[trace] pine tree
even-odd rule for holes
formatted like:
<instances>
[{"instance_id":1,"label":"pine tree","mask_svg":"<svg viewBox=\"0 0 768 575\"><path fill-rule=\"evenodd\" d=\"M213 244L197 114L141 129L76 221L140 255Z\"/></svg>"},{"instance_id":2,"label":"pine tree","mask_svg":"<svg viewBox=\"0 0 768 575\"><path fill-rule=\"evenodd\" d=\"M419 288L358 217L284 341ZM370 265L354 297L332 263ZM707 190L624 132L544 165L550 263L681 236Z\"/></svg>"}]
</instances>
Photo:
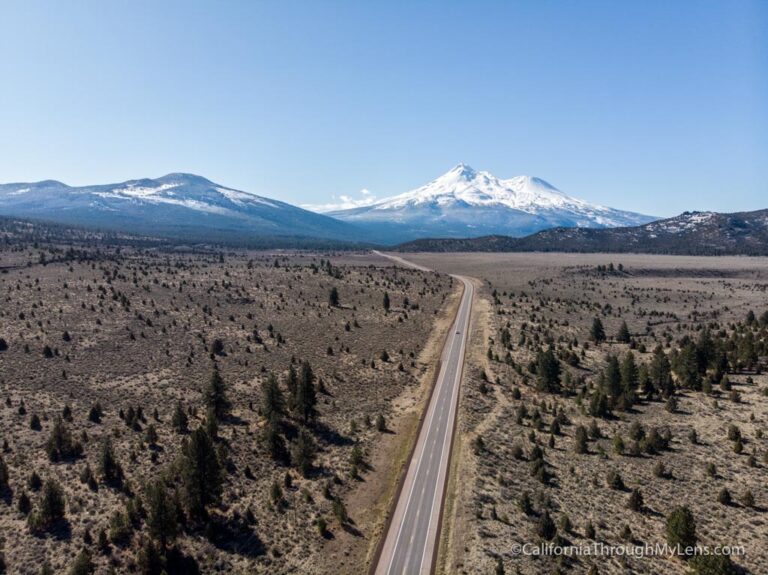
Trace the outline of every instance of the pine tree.
<instances>
[{"instance_id":1,"label":"pine tree","mask_svg":"<svg viewBox=\"0 0 768 575\"><path fill-rule=\"evenodd\" d=\"M184 494L184 500L190 516L196 519L205 519L207 515L207 507L218 502L222 491L222 475L221 466L212 440L204 429L198 427L184 443L182 447L182 453L181 476Z\"/></svg>"},{"instance_id":2,"label":"pine tree","mask_svg":"<svg viewBox=\"0 0 768 575\"><path fill-rule=\"evenodd\" d=\"M178 511L175 507L175 499L171 495L162 480L156 480L147 486L144 499L147 507L147 514L146 523L150 535L164 548L167 543L175 538L178 532Z\"/></svg>"},{"instance_id":3,"label":"pine tree","mask_svg":"<svg viewBox=\"0 0 768 575\"><path fill-rule=\"evenodd\" d=\"M662 394L665 398L670 396L674 391L674 385L671 370L671 366L669 360L660 345L654 351L654 356L650 363L648 373L650 382L657 391Z\"/></svg>"},{"instance_id":4,"label":"pine tree","mask_svg":"<svg viewBox=\"0 0 768 575\"><path fill-rule=\"evenodd\" d=\"M217 366L215 365L209 384L205 392L204 401L206 406L212 409L219 420L223 420L227 415L230 405L226 395L226 387L222 377Z\"/></svg>"},{"instance_id":5,"label":"pine tree","mask_svg":"<svg viewBox=\"0 0 768 575\"><path fill-rule=\"evenodd\" d=\"M29 524L33 531L43 531L47 530L55 523L65 517L65 497L62 489L58 482L54 479L48 479L43 486L43 491L38 505L38 509L29 517Z\"/></svg>"},{"instance_id":6,"label":"pine tree","mask_svg":"<svg viewBox=\"0 0 768 575\"><path fill-rule=\"evenodd\" d=\"M181 434L188 432L188 418L182 406L181 402L180 400L177 404L172 417L172 426L176 432Z\"/></svg>"},{"instance_id":7,"label":"pine tree","mask_svg":"<svg viewBox=\"0 0 768 575\"><path fill-rule=\"evenodd\" d=\"M560 377L561 369L559 361L555 355L551 346L544 352L539 352L537 359L537 390L552 393L557 393L560 389Z\"/></svg>"},{"instance_id":8,"label":"pine tree","mask_svg":"<svg viewBox=\"0 0 768 575\"><path fill-rule=\"evenodd\" d=\"M109 437L105 437L101 447L99 458L99 470L104 483L114 486L118 486L122 483L123 475L122 468L117 460Z\"/></svg>"},{"instance_id":9,"label":"pine tree","mask_svg":"<svg viewBox=\"0 0 768 575\"><path fill-rule=\"evenodd\" d=\"M292 363L289 367L285 382L288 393L288 399L289 403L288 407L293 411L296 407L295 400L298 387L298 375Z\"/></svg>"},{"instance_id":10,"label":"pine tree","mask_svg":"<svg viewBox=\"0 0 768 575\"><path fill-rule=\"evenodd\" d=\"M606 341L606 336L603 324L599 317L595 317L590 332L591 339L596 343L600 343Z\"/></svg>"},{"instance_id":11,"label":"pine tree","mask_svg":"<svg viewBox=\"0 0 768 575\"><path fill-rule=\"evenodd\" d=\"M8 467L3 458L0 454L0 496L10 490L9 475L9 471Z\"/></svg>"},{"instance_id":12,"label":"pine tree","mask_svg":"<svg viewBox=\"0 0 768 575\"><path fill-rule=\"evenodd\" d=\"M557 532L557 528L548 511L545 509L540 518L537 527L537 534L542 538L548 540L553 539Z\"/></svg>"},{"instance_id":13,"label":"pine tree","mask_svg":"<svg viewBox=\"0 0 768 575\"><path fill-rule=\"evenodd\" d=\"M278 419L274 416L268 420L268 423L264 431L264 441L268 451L273 460L284 463L288 461L288 456L284 440L280 433L280 428Z\"/></svg>"},{"instance_id":14,"label":"pine tree","mask_svg":"<svg viewBox=\"0 0 768 575\"><path fill-rule=\"evenodd\" d=\"M634 393L637 389L639 378L639 374L634 355L630 350L625 356L622 362L620 370L621 374L621 384L625 393Z\"/></svg>"},{"instance_id":15,"label":"pine tree","mask_svg":"<svg viewBox=\"0 0 768 575\"><path fill-rule=\"evenodd\" d=\"M315 377L308 361L303 361L301 368L301 372L296 393L296 399L295 403L297 412L302 421L306 424L315 417L315 406L317 402L314 381Z\"/></svg>"},{"instance_id":16,"label":"pine tree","mask_svg":"<svg viewBox=\"0 0 768 575\"><path fill-rule=\"evenodd\" d=\"M335 286L331 288L329 295L329 305L332 307L338 307L340 302L339 297L339 292Z\"/></svg>"},{"instance_id":17,"label":"pine tree","mask_svg":"<svg viewBox=\"0 0 768 575\"><path fill-rule=\"evenodd\" d=\"M164 575L166 572L164 568L164 557L152 540L144 537L141 541L137 557L137 564L139 572L143 575Z\"/></svg>"},{"instance_id":18,"label":"pine tree","mask_svg":"<svg viewBox=\"0 0 768 575\"><path fill-rule=\"evenodd\" d=\"M78 457L82 454L82 445L74 440L72 436L61 417L57 417L55 421L45 448L47 455L51 461L56 462L64 459L68 459Z\"/></svg>"},{"instance_id":19,"label":"pine tree","mask_svg":"<svg viewBox=\"0 0 768 575\"><path fill-rule=\"evenodd\" d=\"M586 428L580 425L577 428L575 432L575 449L576 453L583 454L588 453L588 434Z\"/></svg>"},{"instance_id":20,"label":"pine tree","mask_svg":"<svg viewBox=\"0 0 768 575\"><path fill-rule=\"evenodd\" d=\"M622 323L616 337L617 342L622 343L630 343L631 337L626 321L622 321Z\"/></svg>"},{"instance_id":21,"label":"pine tree","mask_svg":"<svg viewBox=\"0 0 768 575\"><path fill-rule=\"evenodd\" d=\"M316 448L312 438L306 430L302 429L299 434L293 449L293 461L299 471L304 478L308 477L311 471L313 464Z\"/></svg>"},{"instance_id":22,"label":"pine tree","mask_svg":"<svg viewBox=\"0 0 768 575\"><path fill-rule=\"evenodd\" d=\"M284 403L283 396L276 377L271 373L262 389L262 415L269 421L273 416L277 417L284 412Z\"/></svg>"},{"instance_id":23,"label":"pine tree","mask_svg":"<svg viewBox=\"0 0 768 575\"><path fill-rule=\"evenodd\" d=\"M95 568L90 552L86 549L83 549L77 556L69 571L69 575L90 575L94 572Z\"/></svg>"},{"instance_id":24,"label":"pine tree","mask_svg":"<svg viewBox=\"0 0 768 575\"><path fill-rule=\"evenodd\" d=\"M96 404L92 405L89 411L88 418L90 422L97 423L101 423L102 413L101 405L97 402Z\"/></svg>"},{"instance_id":25,"label":"pine tree","mask_svg":"<svg viewBox=\"0 0 768 575\"><path fill-rule=\"evenodd\" d=\"M147 428L145 433L145 437L147 444L153 447L156 446L158 439L158 434L154 425L155 424L150 424Z\"/></svg>"},{"instance_id":26,"label":"pine tree","mask_svg":"<svg viewBox=\"0 0 768 575\"><path fill-rule=\"evenodd\" d=\"M618 397L622 394L623 390L621 378L621 368L617 357L612 354L608 356L603 381L601 382L605 392L610 396L614 403L615 403Z\"/></svg>"}]
</instances>

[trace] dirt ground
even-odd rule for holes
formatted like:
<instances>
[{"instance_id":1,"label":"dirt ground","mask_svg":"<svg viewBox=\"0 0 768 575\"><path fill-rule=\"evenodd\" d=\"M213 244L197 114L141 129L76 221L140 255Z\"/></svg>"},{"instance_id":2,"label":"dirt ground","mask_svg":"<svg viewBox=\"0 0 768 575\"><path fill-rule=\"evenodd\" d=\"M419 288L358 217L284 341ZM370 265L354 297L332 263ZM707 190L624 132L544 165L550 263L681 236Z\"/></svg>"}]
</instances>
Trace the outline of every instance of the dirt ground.
<instances>
[{"instance_id":1,"label":"dirt ground","mask_svg":"<svg viewBox=\"0 0 768 575\"><path fill-rule=\"evenodd\" d=\"M728 373L739 400L717 390L710 394L682 389L677 394L678 410L670 414L663 401L641 401L628 412L615 412L613 419L592 418L578 399L537 391L535 377L526 367L534 358L531 338L548 339L564 350L569 344L582 353L579 366L564 368L591 387L609 352L622 357L631 346L613 340L622 321L627 321L638 365L649 362L656 343L673 345L688 333L695 337L704 325L729 330L752 309L758 316L768 309L768 258L709 258L600 254L405 254L406 259L443 271L472 276L482 281L460 405L459 437L454 452L455 467L441 541L440 573L495 573L501 563L504 573L629 573L656 574L689 573L686 563L675 557L549 557L518 554L515 544L538 543L537 524L544 508L553 517L562 543L585 547L595 544L620 547L664 544L666 517L676 506L686 505L693 511L699 543L706 546L726 545L743 547L743 553L732 560L746 573L768 573L768 495L766 488L768 464L768 376L757 373ZM670 448L651 455L614 452L612 439L618 433L629 446L632 424L671 432ZM543 450L551 480L546 484L531 475L529 456L535 445ZM590 436L587 453L576 453L574 434L579 424L589 428L594 419L600 433L598 439ZM595 316L600 316L609 338L605 344L585 346ZM550 448L550 427L555 407L568 421ZM744 450L737 454L727 435L730 424L739 426ZM630 492L639 488L645 503L639 512L628 509ZM609 488L606 479L611 470L620 473L624 489ZM521 511L520 499L527 492L534 508L530 516ZM597 266L621 265L621 273L597 273ZM509 349L501 344L501 330L506 327L513 337ZM717 499L725 487L734 500L726 506ZM742 497L750 490L755 502L748 505ZM529 344L517 341L521 332L528 334ZM666 471L660 478L655 471L662 462ZM520 419L520 408L524 405L528 415ZM536 424L532 414L538 413L543 423ZM692 430L698 435L695 444L689 439ZM563 517L567 516L570 528L563 529Z\"/></svg>"}]
</instances>

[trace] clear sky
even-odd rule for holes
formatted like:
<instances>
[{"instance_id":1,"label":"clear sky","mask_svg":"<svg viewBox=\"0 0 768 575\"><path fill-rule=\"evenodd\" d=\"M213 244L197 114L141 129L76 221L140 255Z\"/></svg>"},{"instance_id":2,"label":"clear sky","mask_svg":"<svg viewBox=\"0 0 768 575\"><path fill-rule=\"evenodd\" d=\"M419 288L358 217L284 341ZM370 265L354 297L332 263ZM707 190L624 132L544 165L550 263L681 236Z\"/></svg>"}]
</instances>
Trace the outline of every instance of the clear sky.
<instances>
[{"instance_id":1,"label":"clear sky","mask_svg":"<svg viewBox=\"0 0 768 575\"><path fill-rule=\"evenodd\" d=\"M462 162L504 178L525 174L539 176L572 195L611 206L664 216L695 208L728 211L768 208L768 1L626 1L335 1L0 0L0 182L58 179L70 184L107 183L180 171L197 173L225 185L300 204L324 203L342 195L357 196L363 188L381 198L419 186Z\"/></svg>"}]
</instances>

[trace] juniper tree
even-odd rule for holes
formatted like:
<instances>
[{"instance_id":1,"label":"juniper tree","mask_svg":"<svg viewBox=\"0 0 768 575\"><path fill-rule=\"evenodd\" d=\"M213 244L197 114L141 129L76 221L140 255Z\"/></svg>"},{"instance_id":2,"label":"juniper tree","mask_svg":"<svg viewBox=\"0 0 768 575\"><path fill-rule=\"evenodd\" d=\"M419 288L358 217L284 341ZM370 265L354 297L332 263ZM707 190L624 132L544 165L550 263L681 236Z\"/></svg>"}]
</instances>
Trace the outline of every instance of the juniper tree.
<instances>
[{"instance_id":1,"label":"juniper tree","mask_svg":"<svg viewBox=\"0 0 768 575\"><path fill-rule=\"evenodd\" d=\"M385 292L383 298L383 306L385 311L388 312L390 309L390 298L388 292Z\"/></svg>"},{"instance_id":2,"label":"juniper tree","mask_svg":"<svg viewBox=\"0 0 768 575\"><path fill-rule=\"evenodd\" d=\"M687 506L681 506L673 510L668 516L666 522L666 534L667 542L670 547L677 548L678 546L682 549L695 546L697 541L696 530L696 523L693 514Z\"/></svg>"}]
</instances>

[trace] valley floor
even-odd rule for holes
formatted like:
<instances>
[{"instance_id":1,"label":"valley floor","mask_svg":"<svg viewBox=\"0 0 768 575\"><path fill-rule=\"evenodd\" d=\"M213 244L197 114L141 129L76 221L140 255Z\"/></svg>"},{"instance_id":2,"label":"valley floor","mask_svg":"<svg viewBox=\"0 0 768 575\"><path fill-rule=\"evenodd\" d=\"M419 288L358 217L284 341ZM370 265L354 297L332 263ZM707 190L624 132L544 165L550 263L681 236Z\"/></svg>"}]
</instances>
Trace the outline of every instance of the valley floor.
<instances>
[{"instance_id":1,"label":"valley floor","mask_svg":"<svg viewBox=\"0 0 768 575\"><path fill-rule=\"evenodd\" d=\"M759 316L768 309L768 259L668 257L630 255L498 254L403 254L406 259L438 270L477 277L480 289L460 408L460 420L438 572L447 573L637 573L648 574L689 573L688 565L677 557L543 557L523 554L516 545L550 543L588 548L593 545L621 547L665 544L667 515L683 504L692 510L700 545L737 547L733 562L750 574L767 573L768 497L765 487L768 476L768 377L751 368L727 374L729 392L720 385L708 393L677 387L677 409L671 414L664 398L640 399L629 411L616 410L607 418L591 416L589 402L609 353L623 359L631 349L638 366L650 363L658 343L669 353L687 334L698 339L703 327L728 332L740 328L751 309ZM535 351L551 343L560 358L575 350L579 365L560 363L575 385L569 396L538 390ZM640 450L639 429L647 436L653 429L671 436L669 447L650 453ZM609 340L597 346L590 341L590 328L595 317L601 318ZM549 540L540 536L543 512L551 517L558 535ZM589 431L585 453L577 453L576 438L580 426ZM631 332L631 343L614 341L623 320ZM766 342L766 326L755 322L752 331L756 341ZM640 510L630 510L629 502L636 488L644 499ZM544 476L532 456L537 448L543 451ZM620 489L608 485L614 471L624 484ZM625 448L620 455L615 448L615 438L621 435ZM733 441L731 426L738 427L740 441ZM522 511L522 500L530 500L530 510ZM554 429L555 412L564 424ZM721 502L726 489L732 501Z\"/></svg>"}]
</instances>

